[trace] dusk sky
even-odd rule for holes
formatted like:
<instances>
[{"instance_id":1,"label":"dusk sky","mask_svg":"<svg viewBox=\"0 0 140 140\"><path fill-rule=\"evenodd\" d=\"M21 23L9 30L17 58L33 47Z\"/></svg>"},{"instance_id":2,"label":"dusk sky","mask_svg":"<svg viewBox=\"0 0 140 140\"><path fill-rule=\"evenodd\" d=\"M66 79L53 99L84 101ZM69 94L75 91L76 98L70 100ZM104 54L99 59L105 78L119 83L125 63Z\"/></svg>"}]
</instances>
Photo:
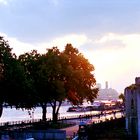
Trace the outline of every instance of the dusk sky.
<instances>
[{"instance_id":1,"label":"dusk sky","mask_svg":"<svg viewBox=\"0 0 140 140\"><path fill-rule=\"evenodd\" d=\"M14 52L18 55L31 50L35 49L41 53L45 53L47 48L51 48L56 45L62 51L67 43L71 43L75 47L94 65L95 69L94 73L97 83L101 83L103 89L105 86L105 81L108 81L110 87L116 89L119 93L124 92L124 88L128 86L134 82L135 78L140 76L140 30L140 0L0 0L0 35L4 37L8 41Z\"/></svg>"}]
</instances>

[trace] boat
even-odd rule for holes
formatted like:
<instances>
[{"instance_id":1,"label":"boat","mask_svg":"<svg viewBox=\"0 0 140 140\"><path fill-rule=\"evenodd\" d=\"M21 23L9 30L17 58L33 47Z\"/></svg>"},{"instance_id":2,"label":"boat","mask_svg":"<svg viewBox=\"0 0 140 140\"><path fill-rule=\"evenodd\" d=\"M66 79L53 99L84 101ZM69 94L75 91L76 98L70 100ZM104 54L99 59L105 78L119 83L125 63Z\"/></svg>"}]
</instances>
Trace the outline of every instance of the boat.
<instances>
[{"instance_id":1,"label":"boat","mask_svg":"<svg viewBox=\"0 0 140 140\"><path fill-rule=\"evenodd\" d=\"M84 108L80 106L72 106L74 107L69 107L67 111L68 112L80 112L84 111Z\"/></svg>"}]
</instances>

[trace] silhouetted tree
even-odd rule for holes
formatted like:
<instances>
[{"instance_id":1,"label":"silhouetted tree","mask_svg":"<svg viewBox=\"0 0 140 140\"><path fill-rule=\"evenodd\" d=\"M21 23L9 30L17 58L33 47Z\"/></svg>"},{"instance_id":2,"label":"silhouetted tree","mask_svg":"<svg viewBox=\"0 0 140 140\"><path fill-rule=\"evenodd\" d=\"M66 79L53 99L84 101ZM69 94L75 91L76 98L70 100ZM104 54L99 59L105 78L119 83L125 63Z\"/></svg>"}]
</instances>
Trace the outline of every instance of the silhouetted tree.
<instances>
[{"instance_id":1,"label":"silhouetted tree","mask_svg":"<svg viewBox=\"0 0 140 140\"><path fill-rule=\"evenodd\" d=\"M27 94L24 93L28 91L25 91L26 83L25 75L22 67L19 62L16 58L15 54L14 54L11 52L12 50L9 45L8 42L3 39L3 37L0 37L0 91L1 89L0 103L1 109L0 114L2 114L2 105L4 102L9 104L9 105L18 107L22 105L24 108L24 103L26 103L22 101L27 101L28 97L27 99ZM26 100L24 100L25 98Z\"/></svg>"},{"instance_id":2,"label":"silhouetted tree","mask_svg":"<svg viewBox=\"0 0 140 140\"><path fill-rule=\"evenodd\" d=\"M70 44L67 44L64 51L60 52L58 48L56 47L46 50L48 51L44 54L38 54L37 51L33 51L30 53L26 53L20 56L19 55L19 59L22 64L23 65L27 75L27 77L32 82L35 92L32 96L33 100L37 104L41 105L43 114L42 118L45 122L46 118L46 109L48 102L52 106L53 112L52 111L53 121L57 122L59 110L62 103L65 99L71 100L70 101L74 104L81 104L85 98L86 99L92 101L96 98L97 93L98 89L94 88L96 81L93 74L94 68L82 54L78 52L79 51Z\"/></svg>"},{"instance_id":3,"label":"silhouetted tree","mask_svg":"<svg viewBox=\"0 0 140 140\"><path fill-rule=\"evenodd\" d=\"M79 51L70 44L67 44L63 53L64 53L66 58L68 59L67 64L66 63L67 68L65 68L66 77L65 78L66 80L65 85L67 93L67 97L73 104L77 104L82 103L84 99L86 99L92 102L96 97L99 89L95 88L96 80L93 73L94 69L94 66L91 64L89 62Z\"/></svg>"},{"instance_id":4,"label":"silhouetted tree","mask_svg":"<svg viewBox=\"0 0 140 140\"><path fill-rule=\"evenodd\" d=\"M120 98L123 102L124 104L125 98L125 97L123 93L122 92L119 96L119 100Z\"/></svg>"},{"instance_id":5,"label":"silhouetted tree","mask_svg":"<svg viewBox=\"0 0 140 140\"><path fill-rule=\"evenodd\" d=\"M94 71L94 68L82 54L78 52L79 51L70 44L67 44L64 51L62 52L58 52L60 51L56 48L52 48L54 49L47 51L53 56L53 60L51 57L50 60L51 64L48 64L54 67L51 74L52 77L53 75L51 82L53 81L54 82L53 84L55 88L51 88L51 89L55 89L51 92L50 93L52 97L53 97L50 104L52 105L53 111L53 118L54 122L57 122L58 112L63 100L67 99L73 103L74 104L82 104L83 100L86 99L92 102L96 97L97 95L98 90L95 86L96 81L92 72ZM58 105L56 104L57 102L58 104Z\"/></svg>"}]
</instances>

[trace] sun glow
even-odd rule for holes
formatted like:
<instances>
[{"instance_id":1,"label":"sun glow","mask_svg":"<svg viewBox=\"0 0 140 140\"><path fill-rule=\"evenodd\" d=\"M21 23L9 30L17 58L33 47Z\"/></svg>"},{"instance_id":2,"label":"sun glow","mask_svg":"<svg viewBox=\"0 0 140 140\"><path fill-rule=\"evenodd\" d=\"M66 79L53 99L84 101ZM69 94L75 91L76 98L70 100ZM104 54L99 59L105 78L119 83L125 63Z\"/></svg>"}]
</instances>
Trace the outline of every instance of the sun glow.
<instances>
[{"instance_id":1,"label":"sun glow","mask_svg":"<svg viewBox=\"0 0 140 140\"><path fill-rule=\"evenodd\" d=\"M33 50L33 49L38 50L39 53L44 53L46 52L46 48L50 48L54 46L57 46L60 50L61 51L63 50L67 43L71 43L74 47L78 48L79 52L82 52L84 56L88 59L90 63L94 65L95 69L94 73L96 78L97 82L102 83L106 82L104 81L110 81L108 82L112 84L110 85L121 92L123 92L124 88L133 82L130 81L133 81L134 77L139 76L140 65L138 62L139 58L140 59L139 55L140 49L140 34L121 35L117 34L109 33L97 39L92 39L83 34L79 35L73 34L67 35L60 37L55 38L52 40L44 42L41 42L37 44L32 44L24 42L19 41L17 38L9 37L4 34L2 34L9 42L10 46L13 48L13 52L15 52L17 56L18 55ZM120 83L118 83L122 80L126 82Z\"/></svg>"}]
</instances>

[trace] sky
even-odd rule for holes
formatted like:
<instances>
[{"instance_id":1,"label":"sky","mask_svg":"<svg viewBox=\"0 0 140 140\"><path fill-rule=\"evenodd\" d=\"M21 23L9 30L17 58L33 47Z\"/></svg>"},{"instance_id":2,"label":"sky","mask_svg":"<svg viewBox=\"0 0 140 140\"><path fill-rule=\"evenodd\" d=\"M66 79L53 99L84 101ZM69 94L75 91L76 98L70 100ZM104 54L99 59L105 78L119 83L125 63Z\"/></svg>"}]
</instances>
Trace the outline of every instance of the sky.
<instances>
[{"instance_id":1,"label":"sky","mask_svg":"<svg viewBox=\"0 0 140 140\"><path fill-rule=\"evenodd\" d=\"M28 52L34 49L38 50L39 53L45 53L47 48L51 48L56 45L62 52L67 43L71 43L75 47L88 59L90 63L94 65L95 69L94 73L97 83L101 83L103 89L105 86L105 82L108 81L110 88L116 89L119 93L123 93L125 88L135 82L135 77L140 77L140 62L139 64L140 57L139 53L140 53L140 0L0 0L0 36L4 36L5 39L9 41L10 47L14 49L12 50L17 56L26 52Z\"/></svg>"}]
</instances>

